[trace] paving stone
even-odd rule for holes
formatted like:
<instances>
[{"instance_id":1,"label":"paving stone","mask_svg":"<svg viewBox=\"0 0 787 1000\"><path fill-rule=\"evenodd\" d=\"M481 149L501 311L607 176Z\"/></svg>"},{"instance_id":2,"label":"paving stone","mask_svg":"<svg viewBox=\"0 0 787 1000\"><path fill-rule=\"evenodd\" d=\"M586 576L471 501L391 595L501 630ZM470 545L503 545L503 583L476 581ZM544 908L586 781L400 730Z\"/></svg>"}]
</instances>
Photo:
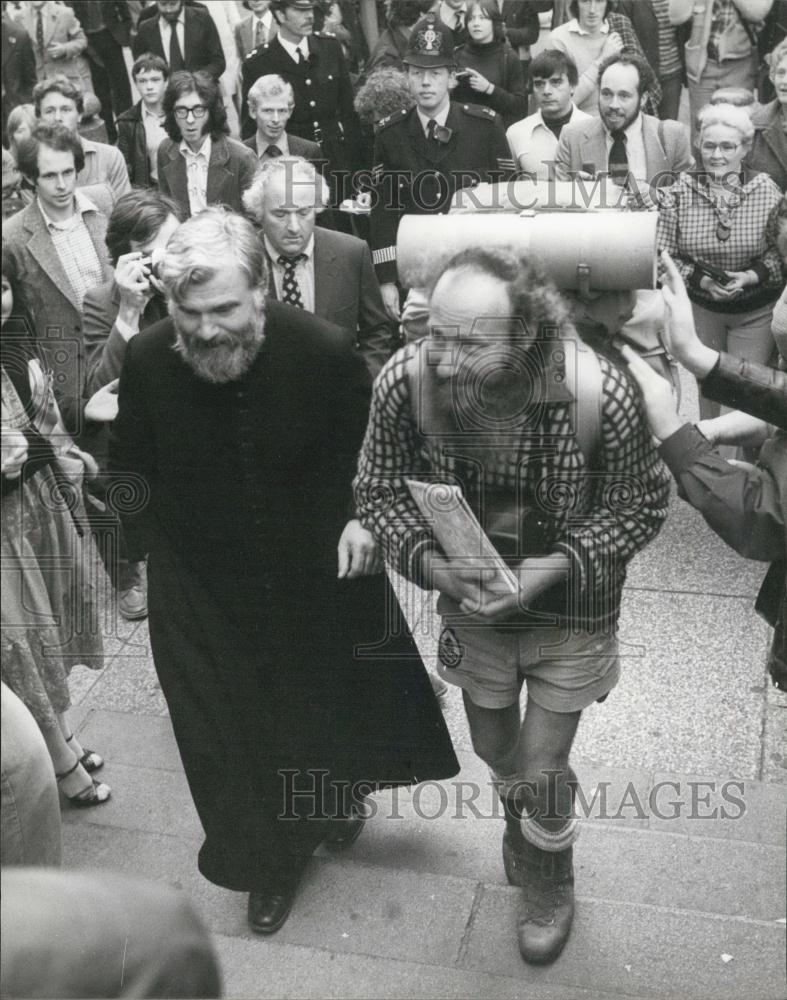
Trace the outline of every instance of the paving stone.
<instances>
[{"instance_id":1,"label":"paving stone","mask_svg":"<svg viewBox=\"0 0 787 1000\"><path fill-rule=\"evenodd\" d=\"M112 798L106 803L88 810L64 806L62 816L64 824L105 826L133 831L166 832L190 842L202 840L202 832L183 773L150 769L144 766L132 767L116 763L112 758L110 746L102 746L101 751L107 761L99 776L112 788Z\"/></svg>"},{"instance_id":2,"label":"paving stone","mask_svg":"<svg viewBox=\"0 0 787 1000\"><path fill-rule=\"evenodd\" d=\"M722 918L671 909L579 899L571 936L558 962L547 968L526 967L519 954L515 934L518 890L488 887L475 911L462 963L467 969L521 977L524 995L537 992L541 983L564 983L572 987L595 984L608 990L660 998L673 996L688 1000L770 1000L785 995L784 925L733 918Z\"/></svg>"},{"instance_id":3,"label":"paving stone","mask_svg":"<svg viewBox=\"0 0 787 1000\"><path fill-rule=\"evenodd\" d=\"M621 618L621 636L624 654L621 681L602 705L595 705L583 713L573 752L575 756L621 766L721 776L759 778L767 627L754 614L747 598L626 591Z\"/></svg>"},{"instance_id":4,"label":"paving stone","mask_svg":"<svg viewBox=\"0 0 787 1000\"><path fill-rule=\"evenodd\" d=\"M93 709L82 731L82 736L97 747L111 747L111 765L124 764L132 766L181 771L182 767L169 717L136 714Z\"/></svg>"},{"instance_id":5,"label":"paving stone","mask_svg":"<svg viewBox=\"0 0 787 1000\"><path fill-rule=\"evenodd\" d=\"M152 659L147 656L123 656L115 659L105 671L100 681L91 688L83 702L90 707L117 711L134 712L150 715L168 715L168 709L154 669Z\"/></svg>"},{"instance_id":6,"label":"paving stone","mask_svg":"<svg viewBox=\"0 0 787 1000\"><path fill-rule=\"evenodd\" d=\"M699 512L678 498L673 488L668 518L657 538L633 559L628 567L627 586L634 589L658 590L678 593L683 592L744 596L749 598L752 605L763 579L765 568L761 563L744 559L722 541L708 526Z\"/></svg>"},{"instance_id":7,"label":"paving stone","mask_svg":"<svg viewBox=\"0 0 787 1000\"><path fill-rule=\"evenodd\" d=\"M248 940L216 934L214 940L223 970L225 995L235 1000L293 998L304 1000L328 998L345 998L399 1000L415 997L429 1000L523 1000L522 983L517 979L360 955L339 954L321 949L279 944L277 939ZM628 995L544 984L536 997L529 993L530 1000L627 1000Z\"/></svg>"},{"instance_id":8,"label":"paving stone","mask_svg":"<svg viewBox=\"0 0 787 1000\"><path fill-rule=\"evenodd\" d=\"M769 784L745 779L718 779L712 789L707 784L709 779L690 774L665 774L656 773L654 779L656 783L664 782L666 794L660 817L654 813L651 817L651 830L722 838L765 844L784 845L787 841L787 789L782 785ZM681 790L680 794L672 796L681 807L677 816L672 817L673 810L668 806L671 791L666 782L677 782ZM728 814L726 819L722 814L722 809Z\"/></svg>"}]
</instances>

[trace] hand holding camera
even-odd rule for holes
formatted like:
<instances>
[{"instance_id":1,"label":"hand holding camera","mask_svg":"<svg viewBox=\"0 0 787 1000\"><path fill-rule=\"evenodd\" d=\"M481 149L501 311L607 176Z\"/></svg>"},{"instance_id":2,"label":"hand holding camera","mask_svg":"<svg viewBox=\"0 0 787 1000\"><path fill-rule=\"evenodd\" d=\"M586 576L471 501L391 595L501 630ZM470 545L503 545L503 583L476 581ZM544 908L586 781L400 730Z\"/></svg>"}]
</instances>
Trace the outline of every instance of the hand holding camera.
<instances>
[{"instance_id":1,"label":"hand holding camera","mask_svg":"<svg viewBox=\"0 0 787 1000\"><path fill-rule=\"evenodd\" d=\"M119 289L121 298L118 318L130 327L136 330L139 324L139 320L152 295L157 291L161 291L162 287L157 274L157 266L159 261L155 252L151 255L146 255L139 251L132 251L119 257L115 271L115 281Z\"/></svg>"}]
</instances>

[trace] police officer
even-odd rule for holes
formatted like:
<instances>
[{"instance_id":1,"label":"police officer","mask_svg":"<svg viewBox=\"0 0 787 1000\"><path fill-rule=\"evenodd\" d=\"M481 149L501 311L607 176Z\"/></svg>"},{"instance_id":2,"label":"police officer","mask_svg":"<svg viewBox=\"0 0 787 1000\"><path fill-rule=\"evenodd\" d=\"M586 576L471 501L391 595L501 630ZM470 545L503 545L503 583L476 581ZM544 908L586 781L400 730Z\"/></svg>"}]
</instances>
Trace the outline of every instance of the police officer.
<instances>
[{"instance_id":1,"label":"police officer","mask_svg":"<svg viewBox=\"0 0 787 1000\"><path fill-rule=\"evenodd\" d=\"M248 114L247 95L251 86L261 75L276 74L292 85L295 104L287 132L321 145L328 162L332 199L340 199L351 193L349 176L360 164L360 123L353 106L353 88L340 42L333 36L313 33L315 0L272 0L271 9L278 25L278 33L272 40L249 53L242 65L242 136L247 139L254 133L255 124Z\"/></svg>"},{"instance_id":2,"label":"police officer","mask_svg":"<svg viewBox=\"0 0 787 1000\"><path fill-rule=\"evenodd\" d=\"M511 175L514 166L500 119L491 109L475 105L450 102L450 92L456 84L453 34L434 13L429 13L413 27L404 59L415 107L398 111L384 119L377 126L372 180L376 190L371 216L370 239L376 269L386 307L392 318L398 320L400 315L399 290L396 284L396 236L401 215L446 213L456 190L476 183L506 180Z\"/></svg>"}]
</instances>

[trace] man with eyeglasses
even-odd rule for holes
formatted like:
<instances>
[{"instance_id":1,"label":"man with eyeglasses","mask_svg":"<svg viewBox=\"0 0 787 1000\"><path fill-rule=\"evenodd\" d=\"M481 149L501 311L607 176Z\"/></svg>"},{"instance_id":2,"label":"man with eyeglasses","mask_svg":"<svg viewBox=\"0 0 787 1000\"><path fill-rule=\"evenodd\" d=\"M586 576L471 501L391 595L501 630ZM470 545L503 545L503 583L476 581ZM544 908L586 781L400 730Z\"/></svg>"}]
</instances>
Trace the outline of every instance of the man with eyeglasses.
<instances>
[{"instance_id":1,"label":"man with eyeglasses","mask_svg":"<svg viewBox=\"0 0 787 1000\"><path fill-rule=\"evenodd\" d=\"M83 96L79 89L64 76L56 76L38 83L33 92L33 99L37 118L43 123L50 125L59 124L68 128L81 144L84 163L77 178L77 187L92 189L87 193L91 198L102 197L97 188L102 185L107 187L103 197L110 196L112 204L131 189L126 163L120 151L114 146L93 141L79 136L78 129L83 108ZM108 212L111 206L103 202L99 207Z\"/></svg>"},{"instance_id":2,"label":"man with eyeglasses","mask_svg":"<svg viewBox=\"0 0 787 1000\"><path fill-rule=\"evenodd\" d=\"M159 146L157 155L159 190L177 201L186 216L197 214L209 205L225 204L237 211L242 211L241 193L250 185L257 166L256 158L250 149L228 136L227 118L218 83L205 73L181 71L172 75L164 97L164 127L169 137Z\"/></svg>"},{"instance_id":3,"label":"man with eyeglasses","mask_svg":"<svg viewBox=\"0 0 787 1000\"><path fill-rule=\"evenodd\" d=\"M693 164L688 132L683 125L675 121L661 121L653 116L642 113L642 105L652 80L652 72L644 61L635 55L619 53L608 58L599 68L598 119L566 125L561 134L555 164L557 178L563 181L575 176L594 181L599 175L607 175L612 182L621 186L633 185L638 192L643 193L636 183L654 188L671 184L680 172L690 169Z\"/></svg>"}]
</instances>

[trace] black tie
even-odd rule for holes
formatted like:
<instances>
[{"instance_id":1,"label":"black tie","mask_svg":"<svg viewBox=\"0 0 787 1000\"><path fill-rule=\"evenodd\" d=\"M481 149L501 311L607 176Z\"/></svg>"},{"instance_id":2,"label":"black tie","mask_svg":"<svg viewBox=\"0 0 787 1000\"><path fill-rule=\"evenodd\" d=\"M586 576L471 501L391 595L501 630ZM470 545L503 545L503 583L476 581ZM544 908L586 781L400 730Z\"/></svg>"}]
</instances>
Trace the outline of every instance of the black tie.
<instances>
[{"instance_id":1,"label":"black tie","mask_svg":"<svg viewBox=\"0 0 787 1000\"><path fill-rule=\"evenodd\" d=\"M170 74L185 68L184 59L180 47L177 35L177 23L171 23L171 30L169 50L169 62Z\"/></svg>"},{"instance_id":2,"label":"black tie","mask_svg":"<svg viewBox=\"0 0 787 1000\"><path fill-rule=\"evenodd\" d=\"M616 131L611 133L613 141L609 152L608 171L613 182L621 184L625 183L628 173L628 160L626 146L626 136L624 131Z\"/></svg>"},{"instance_id":3,"label":"black tie","mask_svg":"<svg viewBox=\"0 0 787 1000\"><path fill-rule=\"evenodd\" d=\"M274 145L269 145L266 151L266 155L270 158L277 158L282 156L282 152L278 146Z\"/></svg>"},{"instance_id":4,"label":"black tie","mask_svg":"<svg viewBox=\"0 0 787 1000\"><path fill-rule=\"evenodd\" d=\"M42 11L39 7L37 14L36 37L36 42L42 57L44 52L44 41L42 17Z\"/></svg>"},{"instance_id":5,"label":"black tie","mask_svg":"<svg viewBox=\"0 0 787 1000\"><path fill-rule=\"evenodd\" d=\"M435 140L435 134L437 126L435 119L429 119L427 125L427 138L430 140Z\"/></svg>"},{"instance_id":6,"label":"black tie","mask_svg":"<svg viewBox=\"0 0 787 1000\"><path fill-rule=\"evenodd\" d=\"M298 61L299 65L305 65L307 61L307 57L301 49L297 49Z\"/></svg>"},{"instance_id":7,"label":"black tie","mask_svg":"<svg viewBox=\"0 0 787 1000\"><path fill-rule=\"evenodd\" d=\"M301 261L306 259L306 254L299 254L291 258L281 254L278 258L278 263L284 270L282 285L282 301L287 304L303 309L305 308L303 302L299 285L295 276L295 269L297 264Z\"/></svg>"},{"instance_id":8,"label":"black tie","mask_svg":"<svg viewBox=\"0 0 787 1000\"><path fill-rule=\"evenodd\" d=\"M255 48L261 46L265 39L265 28L262 20L258 19L256 23L254 43Z\"/></svg>"},{"instance_id":9,"label":"black tie","mask_svg":"<svg viewBox=\"0 0 787 1000\"><path fill-rule=\"evenodd\" d=\"M455 16L455 24L454 31L458 33L461 32L464 26L463 21L463 16L461 12L457 12Z\"/></svg>"}]
</instances>

